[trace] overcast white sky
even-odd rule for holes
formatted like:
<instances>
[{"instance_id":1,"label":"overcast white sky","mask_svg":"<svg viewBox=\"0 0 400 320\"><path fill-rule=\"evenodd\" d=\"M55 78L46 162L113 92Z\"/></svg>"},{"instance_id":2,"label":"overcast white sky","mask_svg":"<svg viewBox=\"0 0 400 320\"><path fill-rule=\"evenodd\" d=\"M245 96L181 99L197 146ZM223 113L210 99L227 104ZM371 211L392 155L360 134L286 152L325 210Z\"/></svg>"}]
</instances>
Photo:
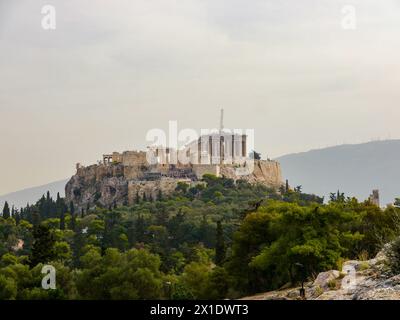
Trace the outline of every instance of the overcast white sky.
<instances>
[{"instance_id":1,"label":"overcast white sky","mask_svg":"<svg viewBox=\"0 0 400 320\"><path fill-rule=\"evenodd\" d=\"M167 128L168 120L177 120L180 128L206 128L218 126L219 108L225 108L225 126L233 128L255 128L256 149L265 156L272 157L336 144L368 141L377 138L400 138L400 1L352 0L347 1L321 0L255 0L251 1L239 0L70 0L66 1L0 0L0 194L69 177L75 170L75 163L92 164L104 153L145 148L147 130L154 128ZM57 28L53 31L43 31L41 9L45 3L56 7ZM357 30L344 30L341 25L343 5L355 5L357 16Z\"/></svg>"}]
</instances>

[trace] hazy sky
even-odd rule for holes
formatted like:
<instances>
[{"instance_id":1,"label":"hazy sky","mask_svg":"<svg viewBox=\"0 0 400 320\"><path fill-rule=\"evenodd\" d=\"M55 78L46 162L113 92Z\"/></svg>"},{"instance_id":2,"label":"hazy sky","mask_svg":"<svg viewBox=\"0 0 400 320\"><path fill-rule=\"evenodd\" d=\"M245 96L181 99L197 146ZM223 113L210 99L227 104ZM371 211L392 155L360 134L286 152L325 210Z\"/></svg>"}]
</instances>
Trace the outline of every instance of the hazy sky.
<instances>
[{"instance_id":1,"label":"hazy sky","mask_svg":"<svg viewBox=\"0 0 400 320\"><path fill-rule=\"evenodd\" d=\"M70 0L66 1L0 0L0 194L65 178L75 173L75 162L90 164L101 158L102 153L145 148L147 130L154 128L167 128L168 120L177 120L180 128L206 128L218 126L219 108L225 108L225 126L235 128L255 128L256 150L269 157L342 143L360 142L378 138L400 138L400 2L396 0L375 1L291 0L196 0ZM56 7L56 30L43 30L41 9L45 3ZM343 5L354 5L358 21L355 30L342 29Z\"/></svg>"}]
</instances>

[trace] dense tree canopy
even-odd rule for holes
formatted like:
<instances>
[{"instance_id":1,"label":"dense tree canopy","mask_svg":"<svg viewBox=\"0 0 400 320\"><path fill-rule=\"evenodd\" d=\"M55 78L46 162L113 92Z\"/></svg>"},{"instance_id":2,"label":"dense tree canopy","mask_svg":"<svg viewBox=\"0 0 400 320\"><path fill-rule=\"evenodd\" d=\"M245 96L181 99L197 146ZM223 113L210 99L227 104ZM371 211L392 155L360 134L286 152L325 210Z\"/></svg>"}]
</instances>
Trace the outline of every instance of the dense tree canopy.
<instances>
[{"instance_id":1,"label":"dense tree canopy","mask_svg":"<svg viewBox=\"0 0 400 320\"><path fill-rule=\"evenodd\" d=\"M324 204L321 197L302 193L300 186L294 190L284 185L278 192L259 185L206 175L204 179L205 184L194 187L180 183L172 196L161 195L156 199L140 199L132 206L105 208L89 208L82 212L76 212L74 206L58 196L55 201L47 194L34 205L29 205L19 210L4 209L0 218L0 299L211 299L234 298L253 293L277 288L288 283L295 283L305 278L310 278L320 271L340 267L342 260L374 255L384 243L398 235L397 223L400 209L391 206L383 210L368 202L361 203L340 193L333 193L329 203ZM44 290L41 286L42 275L41 270L44 264L51 264L56 268L57 286L56 290Z\"/></svg>"}]
</instances>

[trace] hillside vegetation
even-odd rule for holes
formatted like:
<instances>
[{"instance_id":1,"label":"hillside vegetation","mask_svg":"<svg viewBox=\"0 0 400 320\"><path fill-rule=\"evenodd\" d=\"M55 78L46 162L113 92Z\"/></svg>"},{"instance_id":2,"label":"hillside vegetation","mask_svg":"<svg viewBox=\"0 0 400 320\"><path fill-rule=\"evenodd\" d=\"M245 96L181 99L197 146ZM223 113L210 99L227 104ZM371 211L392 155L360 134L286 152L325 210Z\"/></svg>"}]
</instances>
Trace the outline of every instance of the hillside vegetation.
<instances>
[{"instance_id":1,"label":"hillside vegetation","mask_svg":"<svg viewBox=\"0 0 400 320\"><path fill-rule=\"evenodd\" d=\"M391 207L384 210L367 202L360 203L354 198L347 198L339 193L332 196L329 204L322 204L322 199L316 196L302 193L299 187L296 191L283 188L278 192L265 187L208 175L204 177L206 184L192 188L180 182L173 196L167 198L160 194L159 200L141 199L132 207L92 208L76 213L73 204L66 204L62 198L52 199L49 194L41 198L36 204L17 211L6 206L0 219L0 299L211 299L234 298L275 289L289 283L293 285L305 277L311 278L321 271L338 268L344 260L365 257L373 257L384 243L396 237L397 231L393 226L399 216L399 209ZM57 273L57 289L44 291L41 286L43 264L53 264Z\"/></svg>"}]
</instances>

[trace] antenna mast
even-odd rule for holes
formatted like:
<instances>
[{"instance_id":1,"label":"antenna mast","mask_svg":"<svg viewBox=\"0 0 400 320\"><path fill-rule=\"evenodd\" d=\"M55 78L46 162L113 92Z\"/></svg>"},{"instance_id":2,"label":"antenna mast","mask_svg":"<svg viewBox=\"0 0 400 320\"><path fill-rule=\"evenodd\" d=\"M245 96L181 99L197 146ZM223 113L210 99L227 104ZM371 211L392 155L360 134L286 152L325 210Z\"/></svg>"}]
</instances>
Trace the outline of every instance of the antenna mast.
<instances>
[{"instance_id":1,"label":"antenna mast","mask_svg":"<svg viewBox=\"0 0 400 320\"><path fill-rule=\"evenodd\" d=\"M221 108L220 119L220 131L221 133L224 128L223 123L224 110L225 109Z\"/></svg>"}]
</instances>

